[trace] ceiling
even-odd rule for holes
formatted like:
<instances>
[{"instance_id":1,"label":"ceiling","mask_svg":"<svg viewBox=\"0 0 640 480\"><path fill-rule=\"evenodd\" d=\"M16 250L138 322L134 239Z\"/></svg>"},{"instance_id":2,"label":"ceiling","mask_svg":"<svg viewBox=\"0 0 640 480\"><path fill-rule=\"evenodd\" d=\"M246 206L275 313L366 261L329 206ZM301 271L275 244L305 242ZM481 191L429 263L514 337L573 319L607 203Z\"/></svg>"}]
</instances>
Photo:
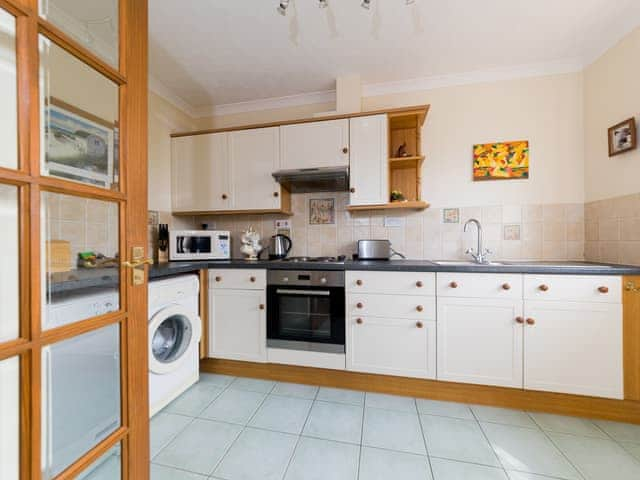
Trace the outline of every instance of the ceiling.
<instances>
[{"instance_id":1,"label":"ceiling","mask_svg":"<svg viewBox=\"0 0 640 480\"><path fill-rule=\"evenodd\" d=\"M360 73L364 85L403 80L536 65L541 66L566 62L581 66L591 61L640 23L640 2L636 0L419 0L407 7L404 0L373 0L369 12L360 7L360 0L329 0L330 8L319 10L317 0L292 0L286 18L276 12L277 0L151 0L150 5L150 74L172 95L196 109L219 105L332 90L338 75Z\"/></svg>"}]
</instances>

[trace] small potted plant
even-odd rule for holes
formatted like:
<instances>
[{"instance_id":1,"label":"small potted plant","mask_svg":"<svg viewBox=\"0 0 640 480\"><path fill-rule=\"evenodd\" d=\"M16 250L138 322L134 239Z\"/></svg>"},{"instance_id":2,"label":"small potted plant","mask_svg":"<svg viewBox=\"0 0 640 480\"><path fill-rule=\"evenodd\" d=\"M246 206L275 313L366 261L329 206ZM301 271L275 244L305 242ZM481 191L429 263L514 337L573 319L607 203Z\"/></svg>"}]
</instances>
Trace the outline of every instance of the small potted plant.
<instances>
[{"instance_id":1,"label":"small potted plant","mask_svg":"<svg viewBox=\"0 0 640 480\"><path fill-rule=\"evenodd\" d=\"M406 199L404 195L401 191L396 190L392 190L390 196L391 202L402 202L406 201Z\"/></svg>"}]
</instances>

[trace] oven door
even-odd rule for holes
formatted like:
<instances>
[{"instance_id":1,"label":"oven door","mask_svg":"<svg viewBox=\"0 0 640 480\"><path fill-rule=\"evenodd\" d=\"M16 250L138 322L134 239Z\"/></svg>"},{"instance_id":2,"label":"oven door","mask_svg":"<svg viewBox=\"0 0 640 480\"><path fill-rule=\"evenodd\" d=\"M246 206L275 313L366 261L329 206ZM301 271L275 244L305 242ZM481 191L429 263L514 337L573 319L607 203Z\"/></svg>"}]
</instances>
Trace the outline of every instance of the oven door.
<instances>
[{"instance_id":1,"label":"oven door","mask_svg":"<svg viewBox=\"0 0 640 480\"><path fill-rule=\"evenodd\" d=\"M267 343L269 347L326 352L331 353L345 353L345 293L343 287L332 287L268 286L267 327Z\"/></svg>"}]
</instances>

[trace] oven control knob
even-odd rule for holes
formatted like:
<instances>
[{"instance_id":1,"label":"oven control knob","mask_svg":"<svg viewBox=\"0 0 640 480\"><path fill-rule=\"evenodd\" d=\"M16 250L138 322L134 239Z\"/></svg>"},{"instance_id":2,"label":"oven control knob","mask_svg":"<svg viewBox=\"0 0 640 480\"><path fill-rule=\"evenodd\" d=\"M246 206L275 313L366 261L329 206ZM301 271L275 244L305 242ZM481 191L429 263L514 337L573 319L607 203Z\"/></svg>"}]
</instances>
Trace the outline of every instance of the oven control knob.
<instances>
[{"instance_id":1,"label":"oven control knob","mask_svg":"<svg viewBox=\"0 0 640 480\"><path fill-rule=\"evenodd\" d=\"M320 280L320 281L322 284L326 284L327 283L327 279L324 277L323 276Z\"/></svg>"}]
</instances>

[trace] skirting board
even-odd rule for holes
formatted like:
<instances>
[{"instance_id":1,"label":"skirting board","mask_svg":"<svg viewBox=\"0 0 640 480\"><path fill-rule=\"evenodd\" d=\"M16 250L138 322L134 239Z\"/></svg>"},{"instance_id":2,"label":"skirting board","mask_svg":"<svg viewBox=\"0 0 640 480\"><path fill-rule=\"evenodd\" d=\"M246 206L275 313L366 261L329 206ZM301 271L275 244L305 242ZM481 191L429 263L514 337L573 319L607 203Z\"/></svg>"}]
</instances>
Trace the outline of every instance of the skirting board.
<instances>
[{"instance_id":1,"label":"skirting board","mask_svg":"<svg viewBox=\"0 0 640 480\"><path fill-rule=\"evenodd\" d=\"M280 381L408 396L438 400L487 405L573 416L596 418L640 424L640 402L628 400L615 400L591 397L466 384L381 375L278 364L245 362L207 358L201 361L200 367L202 372L266 379Z\"/></svg>"},{"instance_id":2,"label":"skirting board","mask_svg":"<svg viewBox=\"0 0 640 480\"><path fill-rule=\"evenodd\" d=\"M341 354L307 351L303 351L275 348L267 348L267 358L269 363L276 364L294 365L312 367L317 367L325 369L345 370L346 366L346 354Z\"/></svg>"}]
</instances>

